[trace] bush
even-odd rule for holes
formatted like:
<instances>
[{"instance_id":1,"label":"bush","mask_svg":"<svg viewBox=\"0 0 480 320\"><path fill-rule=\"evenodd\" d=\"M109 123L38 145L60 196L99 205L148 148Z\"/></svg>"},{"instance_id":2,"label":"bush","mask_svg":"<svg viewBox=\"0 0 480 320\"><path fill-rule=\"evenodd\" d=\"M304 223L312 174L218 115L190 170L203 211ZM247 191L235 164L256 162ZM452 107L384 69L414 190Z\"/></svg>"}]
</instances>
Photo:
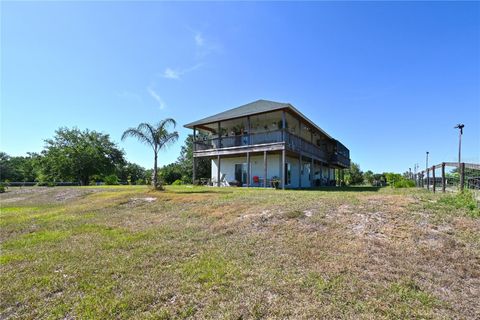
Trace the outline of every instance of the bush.
<instances>
[{"instance_id":1,"label":"bush","mask_svg":"<svg viewBox=\"0 0 480 320\"><path fill-rule=\"evenodd\" d=\"M402 179L398 181L395 181L394 183L394 187L397 188L408 188L415 187L415 182L411 180L406 179Z\"/></svg>"},{"instance_id":2,"label":"bush","mask_svg":"<svg viewBox=\"0 0 480 320\"><path fill-rule=\"evenodd\" d=\"M240 181L234 180L233 181L229 181L229 185L232 186L241 187L242 185Z\"/></svg>"},{"instance_id":3,"label":"bush","mask_svg":"<svg viewBox=\"0 0 480 320\"><path fill-rule=\"evenodd\" d=\"M9 188L6 186L8 185L4 183L0 183L0 193L5 193L7 188Z\"/></svg>"},{"instance_id":4,"label":"bush","mask_svg":"<svg viewBox=\"0 0 480 320\"><path fill-rule=\"evenodd\" d=\"M463 208L468 210L471 216L476 217L480 217L480 211L478 207L477 201L473 192L466 190L462 192L451 195L447 195L443 197L438 201L439 203L454 207L454 208L459 209Z\"/></svg>"},{"instance_id":5,"label":"bush","mask_svg":"<svg viewBox=\"0 0 480 320\"><path fill-rule=\"evenodd\" d=\"M280 187L280 179L278 177L274 176L274 178L273 176L270 183L272 188L279 189Z\"/></svg>"},{"instance_id":6,"label":"bush","mask_svg":"<svg viewBox=\"0 0 480 320\"><path fill-rule=\"evenodd\" d=\"M118 177L115 175L109 175L104 178L104 181L106 185L117 185L119 184Z\"/></svg>"},{"instance_id":7,"label":"bush","mask_svg":"<svg viewBox=\"0 0 480 320\"><path fill-rule=\"evenodd\" d=\"M175 180L172 184L173 185L183 185L183 181L179 179Z\"/></svg>"}]
</instances>

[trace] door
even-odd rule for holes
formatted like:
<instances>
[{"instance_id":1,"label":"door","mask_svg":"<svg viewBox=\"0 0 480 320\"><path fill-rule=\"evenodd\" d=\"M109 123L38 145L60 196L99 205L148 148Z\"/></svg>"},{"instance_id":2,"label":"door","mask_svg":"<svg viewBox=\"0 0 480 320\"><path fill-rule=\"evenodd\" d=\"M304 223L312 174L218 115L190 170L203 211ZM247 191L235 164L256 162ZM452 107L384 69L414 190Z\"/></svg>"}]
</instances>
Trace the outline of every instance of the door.
<instances>
[{"instance_id":1,"label":"door","mask_svg":"<svg viewBox=\"0 0 480 320\"><path fill-rule=\"evenodd\" d=\"M247 181L247 164L245 163L241 164L235 164L235 180L236 180L242 185L246 183Z\"/></svg>"},{"instance_id":2,"label":"door","mask_svg":"<svg viewBox=\"0 0 480 320\"><path fill-rule=\"evenodd\" d=\"M290 163L285 163L284 173L285 181L285 185L290 185L291 183L291 167Z\"/></svg>"}]
</instances>

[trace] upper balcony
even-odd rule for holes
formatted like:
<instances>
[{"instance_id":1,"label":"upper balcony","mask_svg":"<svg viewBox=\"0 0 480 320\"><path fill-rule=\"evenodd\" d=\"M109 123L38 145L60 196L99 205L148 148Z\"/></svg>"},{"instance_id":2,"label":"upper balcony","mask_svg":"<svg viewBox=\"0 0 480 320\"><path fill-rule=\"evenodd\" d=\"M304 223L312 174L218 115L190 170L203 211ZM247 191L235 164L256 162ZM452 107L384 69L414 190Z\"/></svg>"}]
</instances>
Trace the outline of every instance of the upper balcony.
<instances>
[{"instance_id":1,"label":"upper balcony","mask_svg":"<svg viewBox=\"0 0 480 320\"><path fill-rule=\"evenodd\" d=\"M342 150L342 154L338 153L332 146L332 144L325 144L325 148L314 144L298 136L283 130L272 131L221 137L209 138L203 137L194 141L194 151L200 154L203 152L212 151L221 149L226 150L227 148L250 147L276 143L284 143L286 149L298 153L302 153L306 156L311 156L327 163L341 167L349 167L350 161L348 154L344 155L345 150ZM329 153L327 149L332 150Z\"/></svg>"},{"instance_id":2,"label":"upper balcony","mask_svg":"<svg viewBox=\"0 0 480 320\"><path fill-rule=\"evenodd\" d=\"M289 104L284 104L260 100L256 102L227 111L186 125L194 130L194 151L196 156L211 156L217 154L232 154L245 152L280 150L284 149L310 157L340 168L348 167L350 163L348 149L331 137Z\"/></svg>"}]
</instances>

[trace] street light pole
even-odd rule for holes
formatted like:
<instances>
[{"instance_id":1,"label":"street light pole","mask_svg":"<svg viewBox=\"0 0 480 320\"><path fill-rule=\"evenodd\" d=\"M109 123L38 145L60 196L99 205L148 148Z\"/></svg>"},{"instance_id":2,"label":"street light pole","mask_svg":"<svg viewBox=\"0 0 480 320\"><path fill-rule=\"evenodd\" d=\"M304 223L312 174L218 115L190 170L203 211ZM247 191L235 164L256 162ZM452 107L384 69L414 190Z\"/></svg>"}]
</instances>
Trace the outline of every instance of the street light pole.
<instances>
[{"instance_id":1,"label":"street light pole","mask_svg":"<svg viewBox=\"0 0 480 320\"><path fill-rule=\"evenodd\" d=\"M458 159L458 167L460 171L461 157L461 145L463 132L464 124L457 124L457 126L453 127L459 129L459 142Z\"/></svg>"},{"instance_id":2,"label":"street light pole","mask_svg":"<svg viewBox=\"0 0 480 320\"><path fill-rule=\"evenodd\" d=\"M464 185L464 174L465 176L464 167L461 163L461 143L463 132L464 124L456 124L458 125L454 127L458 129L459 129L459 142L458 161L458 170L460 181L460 190L463 191Z\"/></svg>"}]
</instances>

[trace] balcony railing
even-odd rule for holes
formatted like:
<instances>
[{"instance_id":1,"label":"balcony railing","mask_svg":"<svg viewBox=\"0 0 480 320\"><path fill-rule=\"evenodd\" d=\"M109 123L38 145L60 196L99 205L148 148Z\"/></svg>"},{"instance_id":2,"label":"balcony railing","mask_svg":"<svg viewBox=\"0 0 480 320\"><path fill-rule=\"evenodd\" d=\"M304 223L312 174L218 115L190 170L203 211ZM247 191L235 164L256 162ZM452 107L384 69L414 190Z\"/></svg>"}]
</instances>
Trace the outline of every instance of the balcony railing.
<instances>
[{"instance_id":1,"label":"balcony railing","mask_svg":"<svg viewBox=\"0 0 480 320\"><path fill-rule=\"evenodd\" d=\"M209 139L195 141L194 146L194 151L200 151L225 148L274 143L285 141L286 147L291 150L297 152L302 152L327 161L330 160L331 162L338 163L345 166L350 166L350 159L338 153L329 157L326 151L306 140L287 131L283 132L284 135L282 139L282 129L273 131L240 135Z\"/></svg>"},{"instance_id":2,"label":"balcony railing","mask_svg":"<svg viewBox=\"0 0 480 320\"><path fill-rule=\"evenodd\" d=\"M270 143L282 142L282 132L283 131L279 130L274 131L241 135L222 137L221 139L217 138L203 140L199 140L195 142L195 151L200 151L212 149L235 147L261 144Z\"/></svg>"},{"instance_id":3,"label":"balcony railing","mask_svg":"<svg viewBox=\"0 0 480 320\"><path fill-rule=\"evenodd\" d=\"M288 148L294 151L298 152L303 151L301 152L306 152L321 159L327 159L326 152L313 144L302 138L290 133L285 132L285 141Z\"/></svg>"},{"instance_id":4,"label":"balcony railing","mask_svg":"<svg viewBox=\"0 0 480 320\"><path fill-rule=\"evenodd\" d=\"M337 153L337 154L332 155L330 158L330 162L333 163L339 164L343 166L348 167L350 166L350 160L349 158Z\"/></svg>"}]
</instances>

